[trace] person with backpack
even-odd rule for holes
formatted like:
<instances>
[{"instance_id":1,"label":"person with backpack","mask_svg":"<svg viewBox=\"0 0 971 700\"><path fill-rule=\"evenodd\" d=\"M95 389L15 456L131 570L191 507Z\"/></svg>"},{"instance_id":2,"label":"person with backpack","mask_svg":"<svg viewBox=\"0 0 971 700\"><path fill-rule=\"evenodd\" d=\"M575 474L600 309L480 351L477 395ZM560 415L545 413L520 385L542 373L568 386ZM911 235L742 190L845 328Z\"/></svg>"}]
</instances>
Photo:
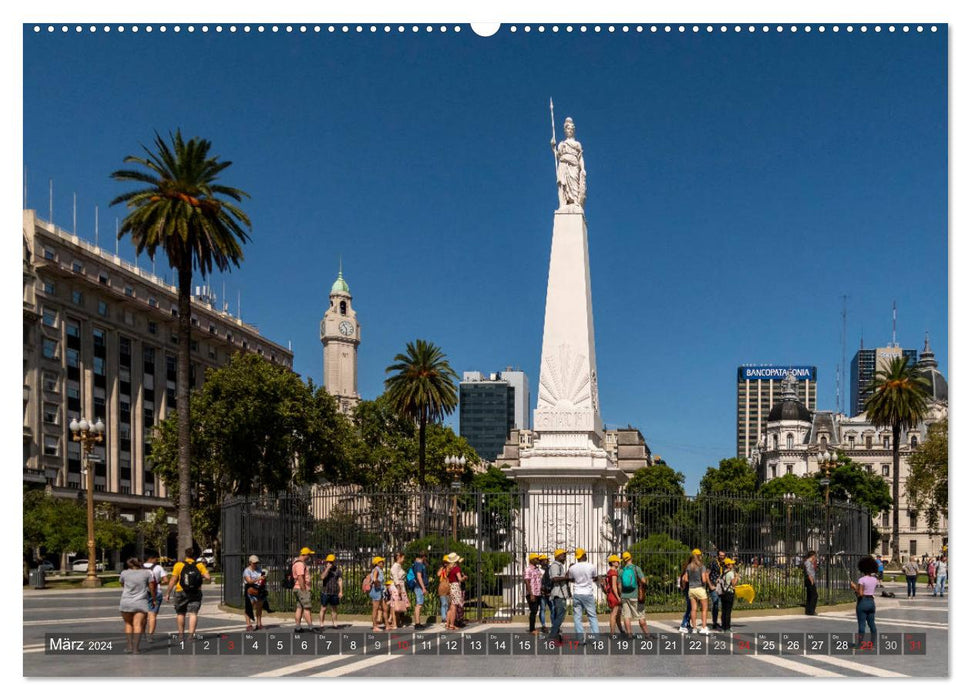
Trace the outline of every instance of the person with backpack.
<instances>
[{"instance_id":1,"label":"person with backpack","mask_svg":"<svg viewBox=\"0 0 971 700\"><path fill-rule=\"evenodd\" d=\"M608 570L606 575L602 580L602 584L610 612L609 617L610 633L613 634L621 630L621 590L619 580L619 571L621 560L619 556L615 554L608 555Z\"/></svg>"},{"instance_id":2,"label":"person with backpack","mask_svg":"<svg viewBox=\"0 0 971 700\"><path fill-rule=\"evenodd\" d=\"M260 561L258 555L250 555L248 565L243 572L243 582L246 607L247 631L262 629L263 597L263 591L265 587L265 574L260 565Z\"/></svg>"},{"instance_id":3,"label":"person with backpack","mask_svg":"<svg viewBox=\"0 0 971 700\"><path fill-rule=\"evenodd\" d=\"M448 555L443 556L442 564L437 572L437 578L438 582L437 589L437 593L439 597L440 609L440 622L447 625L447 617L449 605L450 591L450 584L448 580Z\"/></svg>"},{"instance_id":4,"label":"person with backpack","mask_svg":"<svg viewBox=\"0 0 971 700\"><path fill-rule=\"evenodd\" d=\"M936 557L932 557L928 562L926 566L927 580L927 588L934 590L935 585L935 579L937 563ZM932 595L936 595L936 593L932 593Z\"/></svg>"},{"instance_id":5,"label":"person with backpack","mask_svg":"<svg viewBox=\"0 0 971 700\"><path fill-rule=\"evenodd\" d=\"M194 635L196 630L198 613L201 607L203 597L202 590L203 581L211 581L210 575L204 564L196 561L194 548L190 547L185 550L185 558L174 565L167 591L166 599L171 602L173 589L176 595L174 605L177 618L177 627L180 638L184 638L186 619L188 615L189 631L190 636Z\"/></svg>"},{"instance_id":6,"label":"person with backpack","mask_svg":"<svg viewBox=\"0 0 971 700\"><path fill-rule=\"evenodd\" d=\"M721 624L720 628L722 632L731 633L731 614L733 609L735 598L735 587L739 581L738 575L734 569L734 560L730 558L726 557L722 561L723 571L717 583L715 592L719 597L721 605ZM713 614L713 623L715 619Z\"/></svg>"},{"instance_id":7,"label":"person with backpack","mask_svg":"<svg viewBox=\"0 0 971 700\"><path fill-rule=\"evenodd\" d=\"M725 570L724 564L726 556L724 551L718 550L715 559L710 562L708 575L709 581L709 610L711 611L712 629L719 630L718 618L719 620L720 595L716 592L717 585Z\"/></svg>"},{"instance_id":8,"label":"person with backpack","mask_svg":"<svg viewBox=\"0 0 971 700\"><path fill-rule=\"evenodd\" d=\"M548 633L547 618L552 625L553 614L553 607L549 596L552 588L552 583L547 574L549 567L549 557L545 554L539 554L537 560L538 565L541 570L541 587L539 611L540 629L543 634Z\"/></svg>"},{"instance_id":9,"label":"person with backpack","mask_svg":"<svg viewBox=\"0 0 971 700\"><path fill-rule=\"evenodd\" d=\"M539 560L539 555L535 554L529 554L528 559L529 562L524 573L524 579L525 593L529 611L529 633L534 635L538 634L536 627L536 619L540 604L541 596L541 583L543 575L543 571L538 564Z\"/></svg>"},{"instance_id":10,"label":"person with backpack","mask_svg":"<svg viewBox=\"0 0 971 700\"><path fill-rule=\"evenodd\" d=\"M636 620L644 634L648 634L647 622L639 606L639 586L646 583L646 579L640 567L634 564L630 552L624 551L621 556L622 565L619 574L621 590L621 599L624 628L628 636L632 636L632 630L631 619Z\"/></svg>"},{"instance_id":11,"label":"person with backpack","mask_svg":"<svg viewBox=\"0 0 971 700\"><path fill-rule=\"evenodd\" d=\"M343 596L343 588L342 571L336 563L336 556L330 552L325 558L325 564L321 576L320 611L320 628L323 629L325 625L325 618L326 608L330 608L333 629L338 629L337 616L337 609Z\"/></svg>"},{"instance_id":12,"label":"person with backpack","mask_svg":"<svg viewBox=\"0 0 971 700\"><path fill-rule=\"evenodd\" d=\"M577 548L575 552L576 563L571 566L567 573L569 579L573 584L573 618L575 634L579 637L583 635L582 615L586 612L591 633L599 636L599 622L597 618L596 603L594 595L594 585L598 577L595 567L587 561L586 551L582 548Z\"/></svg>"},{"instance_id":13,"label":"person with backpack","mask_svg":"<svg viewBox=\"0 0 971 700\"><path fill-rule=\"evenodd\" d=\"M425 627L422 623L421 612L427 593L427 568L425 562L426 555L420 551L416 556L411 567L409 569L406 578L406 588L414 592L415 598L414 629L421 630Z\"/></svg>"},{"instance_id":14,"label":"person with backpack","mask_svg":"<svg viewBox=\"0 0 971 700\"><path fill-rule=\"evenodd\" d=\"M696 627L698 607L700 606L702 612L700 633L705 634L710 633L707 626L708 604L708 586L709 582L708 572L704 566L700 549L693 549L692 558L682 579L688 588L688 593L692 607L690 624L693 632L698 632L700 628Z\"/></svg>"},{"instance_id":15,"label":"person with backpack","mask_svg":"<svg viewBox=\"0 0 971 700\"><path fill-rule=\"evenodd\" d=\"M380 624L387 624L386 612L384 602L385 575L382 566L386 560L382 557L376 555L372 560L372 567L369 574L365 578L362 584L362 590L368 594L372 603L372 631L377 632L382 631Z\"/></svg>"},{"instance_id":16,"label":"person with backpack","mask_svg":"<svg viewBox=\"0 0 971 700\"><path fill-rule=\"evenodd\" d=\"M312 630L311 583L308 562L309 556L316 553L308 547L303 547L298 556L291 565L291 574L293 581L292 589L296 597L295 618L295 633L304 631L302 624L305 619L308 631Z\"/></svg>"}]
</instances>

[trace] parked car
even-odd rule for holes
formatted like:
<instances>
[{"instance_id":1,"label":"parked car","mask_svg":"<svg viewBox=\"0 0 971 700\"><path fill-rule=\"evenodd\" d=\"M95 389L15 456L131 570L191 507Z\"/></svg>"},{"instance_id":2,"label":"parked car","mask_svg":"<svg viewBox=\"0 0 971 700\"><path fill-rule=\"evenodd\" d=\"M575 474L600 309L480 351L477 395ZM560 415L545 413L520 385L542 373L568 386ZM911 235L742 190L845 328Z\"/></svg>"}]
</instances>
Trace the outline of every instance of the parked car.
<instances>
[{"instance_id":1,"label":"parked car","mask_svg":"<svg viewBox=\"0 0 971 700\"><path fill-rule=\"evenodd\" d=\"M213 566L215 562L214 553L213 549L207 548L202 551L198 561L203 564L207 567Z\"/></svg>"},{"instance_id":2,"label":"parked car","mask_svg":"<svg viewBox=\"0 0 971 700\"><path fill-rule=\"evenodd\" d=\"M72 572L87 572L88 568L88 559L77 559L72 564ZM96 565L96 571L104 571L105 566L103 562L98 562Z\"/></svg>"}]
</instances>

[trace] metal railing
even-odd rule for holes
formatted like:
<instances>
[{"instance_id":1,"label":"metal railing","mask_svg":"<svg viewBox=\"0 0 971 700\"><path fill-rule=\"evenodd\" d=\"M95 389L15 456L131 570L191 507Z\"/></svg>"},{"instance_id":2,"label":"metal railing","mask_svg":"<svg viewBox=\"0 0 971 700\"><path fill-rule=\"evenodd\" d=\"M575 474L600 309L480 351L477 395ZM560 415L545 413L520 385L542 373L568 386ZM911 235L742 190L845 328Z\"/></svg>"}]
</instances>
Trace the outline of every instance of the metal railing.
<instances>
[{"instance_id":1,"label":"metal railing","mask_svg":"<svg viewBox=\"0 0 971 700\"><path fill-rule=\"evenodd\" d=\"M454 551L464 558L466 614L477 619L503 620L527 611L523 578L530 554L583 547L598 570L605 573L607 555L628 550L647 578L646 611L683 611L684 599L676 584L690 550L700 548L708 561L721 549L736 561L742 583L751 583L757 592L753 607L793 606L804 601L802 558L810 549L818 552L819 600L835 602L853 599L848 583L857 560L869 553L870 513L856 504L834 503L827 507L823 502L723 495L689 497L582 489L492 492L464 490L372 491L358 487L324 486L302 492L227 501L222 508L222 563L225 571L223 601L231 605L243 606L242 573L250 554L256 554L268 572L270 600L274 609L293 610L293 595L281 586L286 565L305 545L317 552L309 564L316 585L324 555L333 553L342 572L345 597L341 609L351 613L368 613L371 604L360 586L374 556L384 556L390 566L394 552L404 552L406 569L419 551L425 553L432 580L429 590L434 600L435 574L445 554ZM426 612L438 610L435 600L426 603Z\"/></svg>"}]
</instances>

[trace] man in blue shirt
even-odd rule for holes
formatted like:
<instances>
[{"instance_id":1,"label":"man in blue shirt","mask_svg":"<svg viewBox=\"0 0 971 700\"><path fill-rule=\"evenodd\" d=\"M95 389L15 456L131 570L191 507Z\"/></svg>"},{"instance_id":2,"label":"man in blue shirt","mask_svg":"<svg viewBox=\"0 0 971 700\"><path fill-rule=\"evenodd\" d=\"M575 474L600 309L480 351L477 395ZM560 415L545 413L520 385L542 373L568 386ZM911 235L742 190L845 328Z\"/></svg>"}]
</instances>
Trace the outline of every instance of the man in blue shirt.
<instances>
[{"instance_id":1,"label":"man in blue shirt","mask_svg":"<svg viewBox=\"0 0 971 700\"><path fill-rule=\"evenodd\" d=\"M413 572L415 580L414 587L415 600L414 629L420 630L426 627L422 624L421 611L427 591L428 576L424 553L419 553L415 558L411 568Z\"/></svg>"}]
</instances>

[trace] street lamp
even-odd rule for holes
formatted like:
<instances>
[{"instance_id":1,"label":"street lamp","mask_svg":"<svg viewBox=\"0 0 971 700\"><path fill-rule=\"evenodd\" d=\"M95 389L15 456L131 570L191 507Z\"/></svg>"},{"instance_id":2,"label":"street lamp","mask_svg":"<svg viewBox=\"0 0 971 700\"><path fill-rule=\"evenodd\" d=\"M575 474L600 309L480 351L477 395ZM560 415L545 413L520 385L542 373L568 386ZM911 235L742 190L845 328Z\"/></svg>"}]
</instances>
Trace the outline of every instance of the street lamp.
<instances>
[{"instance_id":1,"label":"street lamp","mask_svg":"<svg viewBox=\"0 0 971 700\"><path fill-rule=\"evenodd\" d=\"M461 485L460 480L466 464L466 460L465 456L448 455L445 459L446 468L452 479L451 487L453 491L452 506L452 537L453 541L457 541L457 493Z\"/></svg>"},{"instance_id":2,"label":"street lamp","mask_svg":"<svg viewBox=\"0 0 971 700\"><path fill-rule=\"evenodd\" d=\"M69 426L72 434L72 440L81 443L82 470L86 476L87 506L87 539L88 555L87 574L85 579L82 583L82 587L99 587L101 583L96 574L96 555L94 525L94 476L90 463L90 453L93 446L103 441L105 427L100 418L92 425L82 416L79 420L73 418Z\"/></svg>"},{"instance_id":3,"label":"street lamp","mask_svg":"<svg viewBox=\"0 0 971 700\"><path fill-rule=\"evenodd\" d=\"M830 475L832 471L838 465L838 453L827 451L820 454L820 468L824 475L820 482L825 487L825 520L826 542L826 568L827 604L831 603L831 580L830 576L832 541L830 519Z\"/></svg>"}]
</instances>

